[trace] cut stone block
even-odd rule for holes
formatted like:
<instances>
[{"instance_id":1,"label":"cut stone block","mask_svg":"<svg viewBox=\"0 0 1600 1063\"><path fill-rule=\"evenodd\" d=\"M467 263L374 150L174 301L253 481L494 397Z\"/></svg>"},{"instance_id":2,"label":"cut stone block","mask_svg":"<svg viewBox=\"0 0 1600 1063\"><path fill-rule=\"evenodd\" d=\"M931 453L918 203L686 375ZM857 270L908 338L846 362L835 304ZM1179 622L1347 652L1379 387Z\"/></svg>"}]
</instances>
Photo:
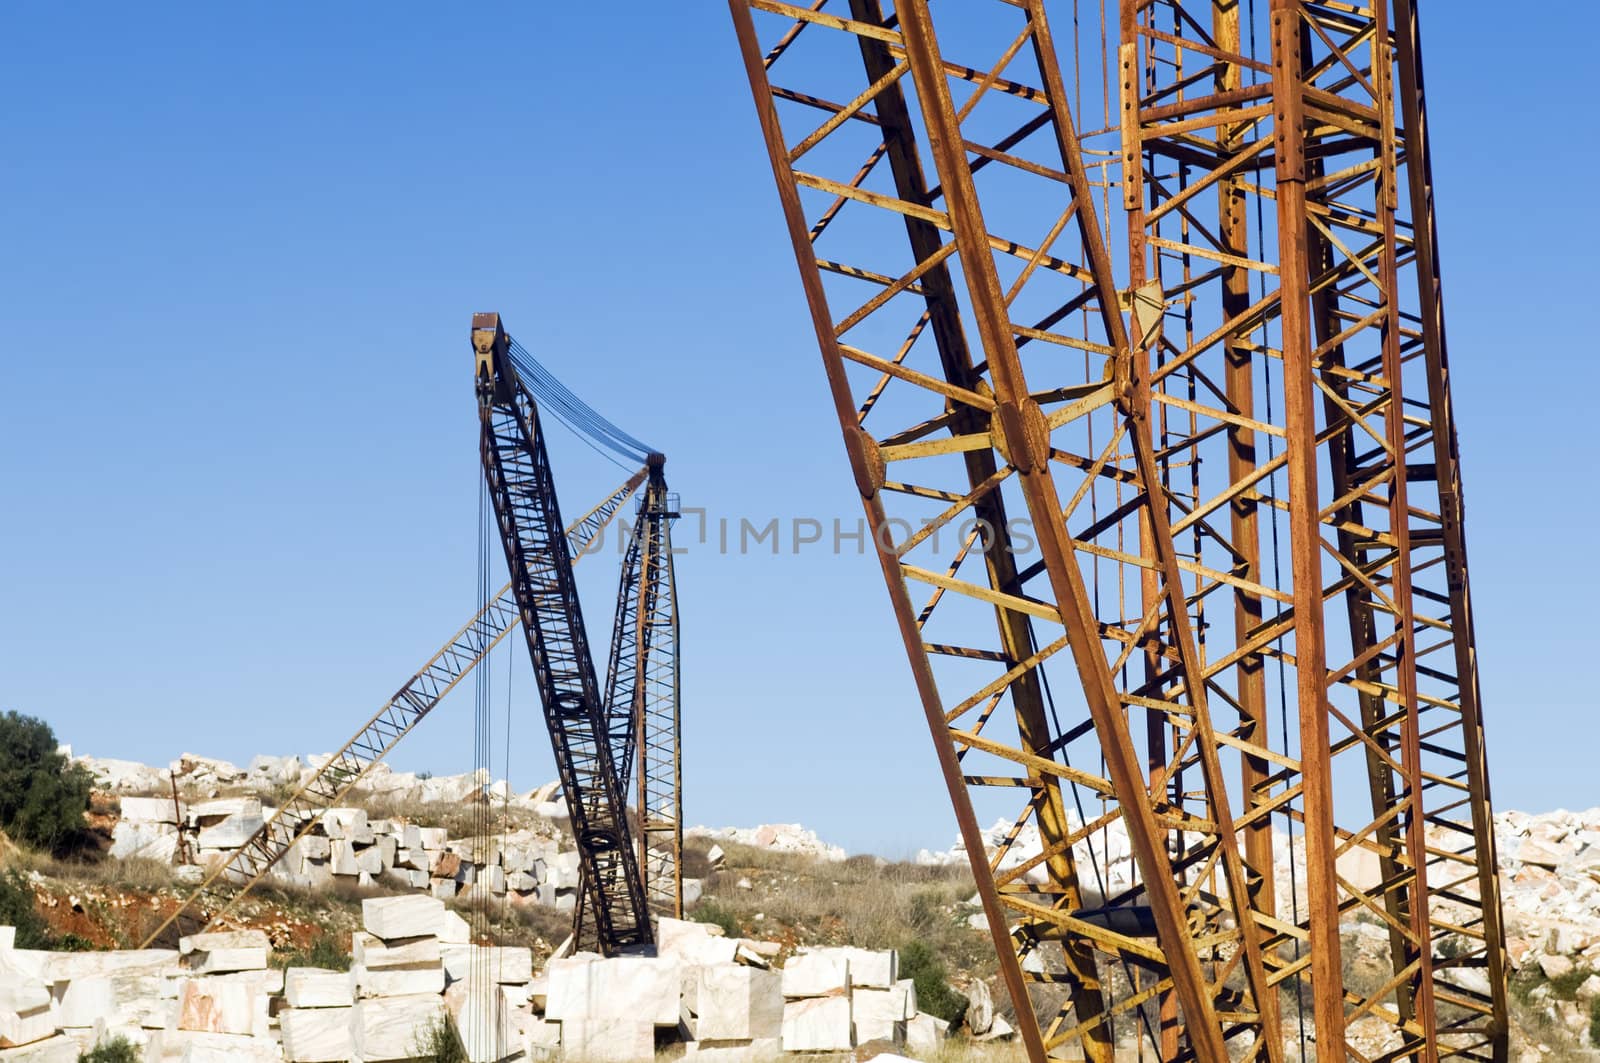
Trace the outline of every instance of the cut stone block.
<instances>
[{"instance_id":1,"label":"cut stone block","mask_svg":"<svg viewBox=\"0 0 1600 1063\"><path fill-rule=\"evenodd\" d=\"M404 829L402 840L404 847L413 850L425 850L436 851L444 848L448 840L448 833L444 828L424 827L407 824Z\"/></svg>"},{"instance_id":2,"label":"cut stone block","mask_svg":"<svg viewBox=\"0 0 1600 1063\"><path fill-rule=\"evenodd\" d=\"M22 983L0 987L0 1048L24 1045L50 1037L57 1032L56 1020L52 1012L52 997L49 989L41 984Z\"/></svg>"},{"instance_id":3,"label":"cut stone block","mask_svg":"<svg viewBox=\"0 0 1600 1063\"><path fill-rule=\"evenodd\" d=\"M183 981L179 989L175 1027L179 1030L247 1036L265 1032L267 1021L267 996L256 982L215 978L194 978Z\"/></svg>"},{"instance_id":4,"label":"cut stone block","mask_svg":"<svg viewBox=\"0 0 1600 1063\"><path fill-rule=\"evenodd\" d=\"M372 848L378 855L381 864L385 867L395 866L398 849L397 840L390 834L380 834L376 838Z\"/></svg>"},{"instance_id":5,"label":"cut stone block","mask_svg":"<svg viewBox=\"0 0 1600 1063\"><path fill-rule=\"evenodd\" d=\"M490 979L499 984L526 984L533 978L532 949L525 947L489 947L466 944L449 944L441 946L442 961L447 975L451 981L465 981L473 971L487 971Z\"/></svg>"},{"instance_id":6,"label":"cut stone block","mask_svg":"<svg viewBox=\"0 0 1600 1063\"><path fill-rule=\"evenodd\" d=\"M906 1046L910 1051L931 1054L937 1052L948 1035L948 1023L932 1015L919 1012L906 1023Z\"/></svg>"},{"instance_id":7,"label":"cut stone block","mask_svg":"<svg viewBox=\"0 0 1600 1063\"><path fill-rule=\"evenodd\" d=\"M523 1046L526 1060L555 1060L560 1053L561 1024L534 1017L527 1020L523 1028Z\"/></svg>"},{"instance_id":8,"label":"cut stone block","mask_svg":"<svg viewBox=\"0 0 1600 1063\"><path fill-rule=\"evenodd\" d=\"M846 947L826 951L843 955L849 960L851 988L863 987L877 989L889 989L894 986L898 978L898 958L896 950L874 950Z\"/></svg>"},{"instance_id":9,"label":"cut stone block","mask_svg":"<svg viewBox=\"0 0 1600 1063\"><path fill-rule=\"evenodd\" d=\"M794 1000L785 1004L782 1025L782 1045L785 1052L804 1051L844 1051L852 1048L852 1021L851 998L847 995Z\"/></svg>"},{"instance_id":10,"label":"cut stone block","mask_svg":"<svg viewBox=\"0 0 1600 1063\"><path fill-rule=\"evenodd\" d=\"M145 1059L150 1061L163 1060L185 1063L281 1063L283 1058L279 1046L270 1040L249 1036L175 1030L153 1032L145 1051Z\"/></svg>"},{"instance_id":11,"label":"cut stone block","mask_svg":"<svg viewBox=\"0 0 1600 1063\"><path fill-rule=\"evenodd\" d=\"M196 845L202 849L232 850L244 845L260 830L265 822L258 810L254 815L241 814L226 817L215 825L199 830L195 838Z\"/></svg>"},{"instance_id":12,"label":"cut stone block","mask_svg":"<svg viewBox=\"0 0 1600 1063\"><path fill-rule=\"evenodd\" d=\"M495 1063L508 1058L522 1047L520 1031L513 1030L510 1009L499 986L480 987L457 983L445 992L445 1002L470 1063Z\"/></svg>"},{"instance_id":13,"label":"cut stone block","mask_svg":"<svg viewBox=\"0 0 1600 1063\"><path fill-rule=\"evenodd\" d=\"M118 1013L111 979L106 976L87 976L73 979L65 984L57 984L57 1009L56 1022L59 1027L93 1027L97 1021L112 1022Z\"/></svg>"},{"instance_id":14,"label":"cut stone block","mask_svg":"<svg viewBox=\"0 0 1600 1063\"><path fill-rule=\"evenodd\" d=\"M430 895L435 899L443 901L455 898L459 891L459 883L450 878L435 878L430 880Z\"/></svg>"},{"instance_id":15,"label":"cut stone block","mask_svg":"<svg viewBox=\"0 0 1600 1063\"><path fill-rule=\"evenodd\" d=\"M346 840L370 845L374 838L365 810L352 808L329 808L321 815L321 822L324 830L329 838Z\"/></svg>"},{"instance_id":16,"label":"cut stone block","mask_svg":"<svg viewBox=\"0 0 1600 1063\"><path fill-rule=\"evenodd\" d=\"M738 946L737 940L713 934L707 924L664 917L660 920L657 936L657 956L676 957L685 963L704 966L734 962Z\"/></svg>"},{"instance_id":17,"label":"cut stone block","mask_svg":"<svg viewBox=\"0 0 1600 1063\"><path fill-rule=\"evenodd\" d=\"M355 1001L353 977L350 973L316 968L297 967L288 969L285 975L285 997L290 1009L314 1009L350 1007Z\"/></svg>"},{"instance_id":18,"label":"cut stone block","mask_svg":"<svg viewBox=\"0 0 1600 1063\"><path fill-rule=\"evenodd\" d=\"M360 875L361 868L352 843L344 839L332 839L330 843L329 870L336 875L347 876Z\"/></svg>"},{"instance_id":19,"label":"cut stone block","mask_svg":"<svg viewBox=\"0 0 1600 1063\"><path fill-rule=\"evenodd\" d=\"M174 825L121 820L114 827L109 855L118 859L140 857L170 864L175 854L178 840L177 829Z\"/></svg>"},{"instance_id":20,"label":"cut stone block","mask_svg":"<svg viewBox=\"0 0 1600 1063\"><path fill-rule=\"evenodd\" d=\"M455 911L447 909L443 915L438 936L442 944L467 944L471 938L470 925L465 918Z\"/></svg>"},{"instance_id":21,"label":"cut stone block","mask_svg":"<svg viewBox=\"0 0 1600 1063\"><path fill-rule=\"evenodd\" d=\"M562 1059L590 1063L642 1063L655 1059L655 1024L636 1018L592 1018L566 1020L562 1024Z\"/></svg>"},{"instance_id":22,"label":"cut stone block","mask_svg":"<svg viewBox=\"0 0 1600 1063\"><path fill-rule=\"evenodd\" d=\"M439 939L432 935L406 939L397 939L387 942L371 934L357 932L352 935L352 959L368 969L437 964L441 957Z\"/></svg>"},{"instance_id":23,"label":"cut stone block","mask_svg":"<svg viewBox=\"0 0 1600 1063\"><path fill-rule=\"evenodd\" d=\"M723 1043L692 1041L684 1045L685 1057L693 1057L705 1063L756 1063L767 1060L776 1060L782 1053L781 1039L777 1038L766 1038L743 1042Z\"/></svg>"},{"instance_id":24,"label":"cut stone block","mask_svg":"<svg viewBox=\"0 0 1600 1063\"><path fill-rule=\"evenodd\" d=\"M698 988L695 1000L697 1020L695 1034L697 1040L741 1040L781 1037L784 1009L781 974L734 964L700 968Z\"/></svg>"},{"instance_id":25,"label":"cut stone block","mask_svg":"<svg viewBox=\"0 0 1600 1063\"><path fill-rule=\"evenodd\" d=\"M629 957L602 959L579 956L564 960L552 960L546 967L547 985L546 1018L565 1022L569 1019L627 1019L645 1021L658 1026L676 1027L680 1019L681 966L676 959Z\"/></svg>"},{"instance_id":26,"label":"cut stone block","mask_svg":"<svg viewBox=\"0 0 1600 1063\"><path fill-rule=\"evenodd\" d=\"M796 954L788 960L782 971L782 994L789 999L804 999L848 994L852 984L849 958L837 949Z\"/></svg>"},{"instance_id":27,"label":"cut stone block","mask_svg":"<svg viewBox=\"0 0 1600 1063\"><path fill-rule=\"evenodd\" d=\"M270 947L266 934L257 930L198 934L180 938L179 951L189 968L204 974L266 969Z\"/></svg>"},{"instance_id":28,"label":"cut stone block","mask_svg":"<svg viewBox=\"0 0 1600 1063\"><path fill-rule=\"evenodd\" d=\"M393 967L370 969L354 964L351 971L360 998L398 997L428 993L435 994L443 993L445 986L445 975L442 966L435 964L412 967Z\"/></svg>"},{"instance_id":29,"label":"cut stone block","mask_svg":"<svg viewBox=\"0 0 1600 1063\"><path fill-rule=\"evenodd\" d=\"M899 1046L905 1042L907 1017L915 1014L914 991L908 991L907 984L898 984L892 989L856 988L852 990L852 1010L856 1043L863 1044L869 1041L882 1040Z\"/></svg>"},{"instance_id":30,"label":"cut stone block","mask_svg":"<svg viewBox=\"0 0 1600 1063\"><path fill-rule=\"evenodd\" d=\"M60 1035L33 1042L21 1047L0 1050L0 1061L7 1063L77 1063L83 1048L78 1037Z\"/></svg>"},{"instance_id":31,"label":"cut stone block","mask_svg":"<svg viewBox=\"0 0 1600 1063\"><path fill-rule=\"evenodd\" d=\"M446 1014L441 997L435 994L421 995L375 998L361 1001L352 1009L351 1026L354 1055L366 1063L419 1058L429 1030Z\"/></svg>"},{"instance_id":32,"label":"cut stone block","mask_svg":"<svg viewBox=\"0 0 1600 1063\"><path fill-rule=\"evenodd\" d=\"M438 934L445 909L442 902L432 897L412 896L369 898L362 901L363 925L368 932L386 941Z\"/></svg>"},{"instance_id":33,"label":"cut stone block","mask_svg":"<svg viewBox=\"0 0 1600 1063\"><path fill-rule=\"evenodd\" d=\"M282 1034L283 1058L290 1063L339 1063L350 1060L353 1054L352 1019L353 1007L286 1008L278 1016Z\"/></svg>"}]
</instances>

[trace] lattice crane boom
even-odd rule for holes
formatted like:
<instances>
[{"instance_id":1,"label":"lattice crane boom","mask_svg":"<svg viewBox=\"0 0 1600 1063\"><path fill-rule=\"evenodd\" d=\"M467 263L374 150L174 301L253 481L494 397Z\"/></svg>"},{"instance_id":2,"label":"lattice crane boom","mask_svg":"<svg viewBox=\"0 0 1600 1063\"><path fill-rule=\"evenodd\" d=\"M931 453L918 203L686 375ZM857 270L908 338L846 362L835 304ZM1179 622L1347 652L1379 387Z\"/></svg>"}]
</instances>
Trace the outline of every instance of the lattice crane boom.
<instances>
[{"instance_id":1,"label":"lattice crane boom","mask_svg":"<svg viewBox=\"0 0 1600 1063\"><path fill-rule=\"evenodd\" d=\"M472 337L480 412L481 459L552 744L558 774L568 805L586 891L585 906L602 950L607 955L644 949L653 942L653 934L604 706L583 620L536 402L511 362L509 339L497 314L478 314L473 318Z\"/></svg>"},{"instance_id":2,"label":"lattice crane boom","mask_svg":"<svg viewBox=\"0 0 1600 1063\"><path fill-rule=\"evenodd\" d=\"M1293 1L1118 0L1059 50L1091 57L1066 78L1042 0L976 0L934 20L928 2L730 0L736 29L847 452L1026 1047L1036 1063L1073 1045L1102 1062L1133 1033L1162 1060L1286 1059L1288 1040L1314 1038L1318 1059L1360 1058L1346 1027L1380 1025L1386 1059L1506 1058L1505 966L1443 332L1415 0L1363 6ZM1391 975L1375 988L1343 985L1340 923L1360 913L1383 924ZM1009 795L1021 806L991 860L974 810ZM1014 867L1010 856L1030 827L1044 851ZM1125 836L1130 858L1112 869L1106 835ZM1048 677L1065 662L1079 683L1052 692Z\"/></svg>"},{"instance_id":3,"label":"lattice crane boom","mask_svg":"<svg viewBox=\"0 0 1600 1063\"><path fill-rule=\"evenodd\" d=\"M664 474L665 456L652 453L647 460L648 478L625 554L619 585L605 695L609 738L619 773L619 790L626 795L634 782L638 857L652 913L682 918L682 840L677 598L670 529L677 516L676 496L668 491ZM579 950L592 950L596 942L584 901L588 890L580 888L574 922L574 943Z\"/></svg>"}]
</instances>

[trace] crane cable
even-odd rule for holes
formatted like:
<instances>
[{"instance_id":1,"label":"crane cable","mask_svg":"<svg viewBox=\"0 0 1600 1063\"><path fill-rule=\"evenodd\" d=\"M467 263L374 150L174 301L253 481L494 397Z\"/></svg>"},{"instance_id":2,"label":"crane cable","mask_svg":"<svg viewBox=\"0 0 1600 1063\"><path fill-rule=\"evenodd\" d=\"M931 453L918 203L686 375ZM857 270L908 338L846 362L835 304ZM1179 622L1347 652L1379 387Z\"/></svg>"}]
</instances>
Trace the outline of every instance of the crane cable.
<instances>
[{"instance_id":1,"label":"crane cable","mask_svg":"<svg viewBox=\"0 0 1600 1063\"><path fill-rule=\"evenodd\" d=\"M644 463L655 449L617 426L567 388L524 347L512 337L509 344L510 360L522 383L543 410L552 415L608 460L630 470ZM619 463L613 454L625 459L629 464Z\"/></svg>"}]
</instances>

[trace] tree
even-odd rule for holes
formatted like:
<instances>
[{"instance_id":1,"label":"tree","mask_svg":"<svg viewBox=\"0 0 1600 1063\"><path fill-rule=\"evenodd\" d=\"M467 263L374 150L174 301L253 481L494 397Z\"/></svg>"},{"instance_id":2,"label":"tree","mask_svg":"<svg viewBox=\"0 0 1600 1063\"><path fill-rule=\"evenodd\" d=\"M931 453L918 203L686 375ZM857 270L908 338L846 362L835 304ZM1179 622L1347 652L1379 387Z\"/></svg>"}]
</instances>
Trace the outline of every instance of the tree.
<instances>
[{"instance_id":1,"label":"tree","mask_svg":"<svg viewBox=\"0 0 1600 1063\"><path fill-rule=\"evenodd\" d=\"M0 715L0 826L15 840L60 855L80 847L88 839L83 814L88 807L92 778L86 770L71 764L60 751L51 727L41 720L10 711Z\"/></svg>"}]
</instances>

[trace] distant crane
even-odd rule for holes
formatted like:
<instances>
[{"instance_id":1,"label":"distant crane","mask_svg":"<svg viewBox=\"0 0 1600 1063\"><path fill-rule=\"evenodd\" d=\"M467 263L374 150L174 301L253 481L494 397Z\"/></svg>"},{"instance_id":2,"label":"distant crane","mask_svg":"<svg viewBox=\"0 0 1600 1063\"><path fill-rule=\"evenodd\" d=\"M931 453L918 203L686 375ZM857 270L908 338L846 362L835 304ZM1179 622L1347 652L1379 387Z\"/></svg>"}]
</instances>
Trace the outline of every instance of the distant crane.
<instances>
[{"instance_id":1,"label":"distant crane","mask_svg":"<svg viewBox=\"0 0 1600 1063\"><path fill-rule=\"evenodd\" d=\"M564 530L571 566L588 554L632 497L640 500L624 557L606 692L608 740L617 751L619 793L636 781L639 838L638 865L646 870L645 889L654 912L682 915L682 841L677 602L671 555L671 522L676 516L676 497L666 490L662 460L656 455L595 507ZM522 619L512 583L508 582L345 744L306 778L240 848L210 868L201 883L146 937L148 948L184 916L211 906L202 928L225 924L247 895L318 822L322 811L341 804L372 770ZM598 416L545 372L538 372L543 386L557 392L558 415L569 417L576 432ZM575 939L597 945L583 917L587 910L581 889L574 923Z\"/></svg>"}]
</instances>

